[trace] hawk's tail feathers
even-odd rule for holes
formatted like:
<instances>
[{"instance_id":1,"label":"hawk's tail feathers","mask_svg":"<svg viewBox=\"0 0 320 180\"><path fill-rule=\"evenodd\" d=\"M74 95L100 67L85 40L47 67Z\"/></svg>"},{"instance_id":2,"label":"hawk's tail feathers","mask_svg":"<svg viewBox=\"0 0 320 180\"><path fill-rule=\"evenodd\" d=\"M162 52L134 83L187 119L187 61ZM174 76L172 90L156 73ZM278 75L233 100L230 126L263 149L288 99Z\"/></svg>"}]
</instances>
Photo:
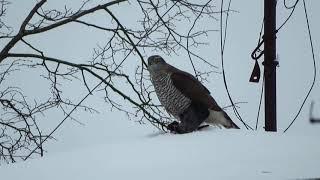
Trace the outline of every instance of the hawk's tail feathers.
<instances>
[{"instance_id":1,"label":"hawk's tail feathers","mask_svg":"<svg viewBox=\"0 0 320 180\"><path fill-rule=\"evenodd\" d=\"M226 112L222 111L224 112L224 117L225 115L226 119L228 119L230 123L230 126L226 127L226 126L223 127L229 128L240 129L231 119Z\"/></svg>"},{"instance_id":2,"label":"hawk's tail feathers","mask_svg":"<svg viewBox=\"0 0 320 180\"><path fill-rule=\"evenodd\" d=\"M228 128L240 129L231 119L231 124L232 126Z\"/></svg>"},{"instance_id":3,"label":"hawk's tail feathers","mask_svg":"<svg viewBox=\"0 0 320 180\"><path fill-rule=\"evenodd\" d=\"M221 110L222 111L217 111L210 109L209 110L210 113L207 119L204 121L210 124L217 125L222 125L224 127L230 129L228 128L240 129L231 119L227 114L225 111Z\"/></svg>"}]
</instances>

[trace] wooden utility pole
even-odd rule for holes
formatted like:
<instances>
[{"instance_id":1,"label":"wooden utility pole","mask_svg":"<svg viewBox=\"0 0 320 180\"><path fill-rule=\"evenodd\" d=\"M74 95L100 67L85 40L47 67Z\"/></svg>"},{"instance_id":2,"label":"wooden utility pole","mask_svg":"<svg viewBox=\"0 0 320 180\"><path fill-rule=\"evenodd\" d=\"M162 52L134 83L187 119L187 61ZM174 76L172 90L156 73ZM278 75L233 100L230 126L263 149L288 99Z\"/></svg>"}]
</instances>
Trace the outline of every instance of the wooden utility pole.
<instances>
[{"instance_id":1,"label":"wooden utility pole","mask_svg":"<svg viewBox=\"0 0 320 180\"><path fill-rule=\"evenodd\" d=\"M314 100L313 102L312 100L309 114L310 122L310 123L314 124L315 123L320 123L320 118L317 118L313 117L313 112L314 104Z\"/></svg>"},{"instance_id":2,"label":"wooden utility pole","mask_svg":"<svg viewBox=\"0 0 320 180\"><path fill-rule=\"evenodd\" d=\"M265 131L277 131L277 127L276 98L276 68L278 64L276 60L276 0L264 0L264 60L263 64L264 66L265 88Z\"/></svg>"}]
</instances>

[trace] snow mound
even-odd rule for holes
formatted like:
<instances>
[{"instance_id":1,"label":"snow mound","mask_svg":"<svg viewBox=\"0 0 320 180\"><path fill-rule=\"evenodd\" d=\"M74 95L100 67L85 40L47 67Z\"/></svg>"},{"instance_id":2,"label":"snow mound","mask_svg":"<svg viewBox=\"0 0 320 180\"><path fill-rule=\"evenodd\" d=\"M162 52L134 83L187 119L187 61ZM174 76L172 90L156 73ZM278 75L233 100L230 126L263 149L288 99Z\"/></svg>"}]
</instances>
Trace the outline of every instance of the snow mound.
<instances>
[{"instance_id":1,"label":"snow mound","mask_svg":"<svg viewBox=\"0 0 320 180\"><path fill-rule=\"evenodd\" d=\"M108 179L112 180L117 179L161 180L168 179L176 179L190 180L199 179L203 180L222 179L286 179L311 178L320 177L320 172L319 168L320 160L320 150L319 137L312 135L297 135L277 133L253 132L242 130L223 130L211 128L202 131L188 134L180 135L153 133L139 138L126 139L121 141L109 143L72 151L48 155L44 158L35 159L24 162L2 166L0 169L1 179L10 179L19 180L25 179L66 180L75 179L79 180Z\"/></svg>"}]
</instances>

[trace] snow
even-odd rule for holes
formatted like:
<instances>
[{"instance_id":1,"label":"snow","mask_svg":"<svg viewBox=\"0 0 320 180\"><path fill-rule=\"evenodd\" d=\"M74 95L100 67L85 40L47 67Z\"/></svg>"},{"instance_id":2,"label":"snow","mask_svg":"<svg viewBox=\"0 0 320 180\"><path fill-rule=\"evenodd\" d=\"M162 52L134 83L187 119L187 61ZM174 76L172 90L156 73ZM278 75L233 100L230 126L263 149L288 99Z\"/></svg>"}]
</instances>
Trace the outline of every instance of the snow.
<instances>
[{"instance_id":1,"label":"snow","mask_svg":"<svg viewBox=\"0 0 320 180\"><path fill-rule=\"evenodd\" d=\"M157 132L146 134L140 137L133 137L92 146L54 154L50 153L45 157L3 166L0 169L1 179L12 179L16 180L25 179L66 180L75 179L79 180L98 179L135 179L146 180L180 179L187 180L200 179L204 180L209 179L289 179L320 177L319 165L320 161L320 148L318 136L308 132L300 135L287 133L272 133L241 130L233 130L219 129L211 127L201 131L183 135L163 134ZM317 131L319 127L315 126L312 131Z\"/></svg>"}]
</instances>

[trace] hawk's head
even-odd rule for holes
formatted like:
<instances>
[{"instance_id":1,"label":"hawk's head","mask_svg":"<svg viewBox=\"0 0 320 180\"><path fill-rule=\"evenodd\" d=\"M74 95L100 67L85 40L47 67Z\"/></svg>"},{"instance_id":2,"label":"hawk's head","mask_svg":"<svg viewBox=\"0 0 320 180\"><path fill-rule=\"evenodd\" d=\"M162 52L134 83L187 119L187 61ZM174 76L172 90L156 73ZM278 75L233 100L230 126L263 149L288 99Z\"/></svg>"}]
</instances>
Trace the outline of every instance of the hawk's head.
<instances>
[{"instance_id":1,"label":"hawk's head","mask_svg":"<svg viewBox=\"0 0 320 180\"><path fill-rule=\"evenodd\" d=\"M158 64L166 64L166 63L162 57L158 55L152 55L154 56L150 56L148 59L148 66L150 66Z\"/></svg>"},{"instance_id":2,"label":"hawk's head","mask_svg":"<svg viewBox=\"0 0 320 180\"><path fill-rule=\"evenodd\" d=\"M167 65L163 58L161 56L157 55L152 55L154 56L150 56L148 59L148 70L151 71L158 71L162 69Z\"/></svg>"}]
</instances>

